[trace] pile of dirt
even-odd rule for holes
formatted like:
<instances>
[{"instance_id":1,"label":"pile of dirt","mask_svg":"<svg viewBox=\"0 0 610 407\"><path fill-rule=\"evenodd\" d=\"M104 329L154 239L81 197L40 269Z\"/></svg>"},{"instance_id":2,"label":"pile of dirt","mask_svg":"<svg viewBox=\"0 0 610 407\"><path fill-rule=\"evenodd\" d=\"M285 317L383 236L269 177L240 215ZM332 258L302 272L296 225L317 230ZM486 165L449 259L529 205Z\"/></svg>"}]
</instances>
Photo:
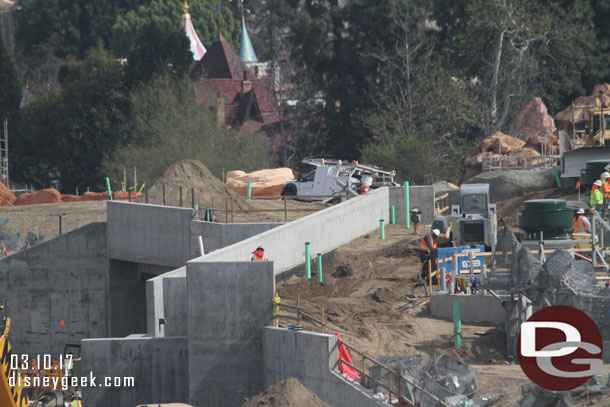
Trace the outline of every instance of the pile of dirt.
<instances>
[{"instance_id":1,"label":"pile of dirt","mask_svg":"<svg viewBox=\"0 0 610 407\"><path fill-rule=\"evenodd\" d=\"M531 170L510 170L494 171L482 173L468 180L465 184L470 184L481 183L490 185L490 190L491 198L496 202L502 201L508 199L521 196L528 193L556 188L556 180L552 169L533 169Z\"/></svg>"},{"instance_id":2,"label":"pile of dirt","mask_svg":"<svg viewBox=\"0 0 610 407\"><path fill-rule=\"evenodd\" d=\"M163 192L165 188L165 205L170 206L179 206L182 197L182 206L190 207L193 200L192 195L194 189L194 203L198 204L200 208L208 208L213 206L217 208L224 208L226 199L231 197L238 198L237 194L225 185L222 181L212 174L202 162L195 160L182 160L171 165L148 191L148 203L159 205L163 203ZM237 209L249 209L249 204L243 200L236 200L234 204ZM144 202L145 196L140 196L137 202Z\"/></svg>"},{"instance_id":3,"label":"pile of dirt","mask_svg":"<svg viewBox=\"0 0 610 407\"><path fill-rule=\"evenodd\" d=\"M273 407L328 407L328 404L319 399L320 398L304 386L295 378L289 378L288 380L277 383L266 390L262 393L254 397L246 399L241 407L275 406Z\"/></svg>"},{"instance_id":4,"label":"pile of dirt","mask_svg":"<svg viewBox=\"0 0 610 407\"><path fill-rule=\"evenodd\" d=\"M0 206L12 206L16 200L17 199L15 195L6 187L4 183L0 182Z\"/></svg>"},{"instance_id":5,"label":"pile of dirt","mask_svg":"<svg viewBox=\"0 0 610 407\"><path fill-rule=\"evenodd\" d=\"M247 190L248 182L251 182L251 192L252 196L280 196L286 182L294 179L294 174L290 168L278 168L276 169L267 169L246 173L243 171L231 171L227 173L226 180L226 184L233 190L242 196L247 196Z\"/></svg>"},{"instance_id":6,"label":"pile of dirt","mask_svg":"<svg viewBox=\"0 0 610 407\"><path fill-rule=\"evenodd\" d=\"M45 189L31 193L24 193L20 195L15 202L14 205L26 205L37 204L58 203L62 201L62 197L60 192L56 189L52 188L47 188L49 189Z\"/></svg>"}]
</instances>

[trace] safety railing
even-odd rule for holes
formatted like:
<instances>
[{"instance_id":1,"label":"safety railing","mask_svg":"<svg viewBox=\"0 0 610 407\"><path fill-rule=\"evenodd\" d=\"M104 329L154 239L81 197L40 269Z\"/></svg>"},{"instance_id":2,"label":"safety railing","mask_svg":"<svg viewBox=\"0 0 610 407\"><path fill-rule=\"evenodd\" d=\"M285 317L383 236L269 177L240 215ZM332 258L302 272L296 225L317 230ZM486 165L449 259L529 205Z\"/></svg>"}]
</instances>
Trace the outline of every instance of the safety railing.
<instances>
[{"instance_id":1,"label":"safety railing","mask_svg":"<svg viewBox=\"0 0 610 407\"><path fill-rule=\"evenodd\" d=\"M557 155L523 156L498 155L490 156L492 155L483 157L482 167L483 171L488 171L506 169L527 169L543 167L548 169L554 165L557 165L560 160L561 156Z\"/></svg>"}]
</instances>

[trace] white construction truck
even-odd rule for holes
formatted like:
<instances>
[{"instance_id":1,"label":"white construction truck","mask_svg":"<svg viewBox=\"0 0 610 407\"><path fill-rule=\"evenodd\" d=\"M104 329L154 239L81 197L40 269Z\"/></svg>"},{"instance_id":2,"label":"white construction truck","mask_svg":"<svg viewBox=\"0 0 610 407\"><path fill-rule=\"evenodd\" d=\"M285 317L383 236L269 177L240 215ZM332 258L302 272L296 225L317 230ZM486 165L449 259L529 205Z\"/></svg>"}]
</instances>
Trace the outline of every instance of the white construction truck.
<instances>
[{"instance_id":1,"label":"white construction truck","mask_svg":"<svg viewBox=\"0 0 610 407\"><path fill-rule=\"evenodd\" d=\"M281 196L297 196L305 200L333 200L332 195L357 195L368 192L372 188L383 186L399 186L394 181L395 171L385 171L373 166L359 164L356 160L352 162L332 159L315 159L310 158L302 160L304 164L312 165L316 168L303 177L286 183L282 191Z\"/></svg>"}]
</instances>

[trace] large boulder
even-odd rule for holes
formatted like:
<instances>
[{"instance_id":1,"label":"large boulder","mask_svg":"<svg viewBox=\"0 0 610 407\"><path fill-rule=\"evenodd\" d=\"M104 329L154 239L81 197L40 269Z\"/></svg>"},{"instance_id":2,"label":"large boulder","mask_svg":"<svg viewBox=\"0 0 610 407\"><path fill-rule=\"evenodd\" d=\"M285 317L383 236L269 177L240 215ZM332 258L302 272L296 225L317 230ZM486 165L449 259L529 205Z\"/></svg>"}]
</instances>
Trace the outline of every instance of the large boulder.
<instances>
[{"instance_id":1,"label":"large boulder","mask_svg":"<svg viewBox=\"0 0 610 407\"><path fill-rule=\"evenodd\" d=\"M533 191L553 189L557 187L555 177L552 169L541 169L523 170L508 170L492 171L479 174L469 179L465 184L482 183L490 184L491 199L497 202L503 200L520 196Z\"/></svg>"},{"instance_id":2,"label":"large boulder","mask_svg":"<svg viewBox=\"0 0 610 407\"><path fill-rule=\"evenodd\" d=\"M231 171L227 173L226 179L226 183L229 187L240 195L247 196L247 188L248 182L251 182L252 196L280 196L283 188L286 182L294 179L294 174L290 168L278 168L276 169L266 169L257 171L250 173L246 173L242 171Z\"/></svg>"},{"instance_id":3,"label":"large boulder","mask_svg":"<svg viewBox=\"0 0 610 407\"><path fill-rule=\"evenodd\" d=\"M547 108L539 97L535 97L524 107L513 122L509 134L510 136L524 140L527 140L531 135L539 132L544 129L547 129L555 133L555 124L553 118L548 115Z\"/></svg>"}]
</instances>

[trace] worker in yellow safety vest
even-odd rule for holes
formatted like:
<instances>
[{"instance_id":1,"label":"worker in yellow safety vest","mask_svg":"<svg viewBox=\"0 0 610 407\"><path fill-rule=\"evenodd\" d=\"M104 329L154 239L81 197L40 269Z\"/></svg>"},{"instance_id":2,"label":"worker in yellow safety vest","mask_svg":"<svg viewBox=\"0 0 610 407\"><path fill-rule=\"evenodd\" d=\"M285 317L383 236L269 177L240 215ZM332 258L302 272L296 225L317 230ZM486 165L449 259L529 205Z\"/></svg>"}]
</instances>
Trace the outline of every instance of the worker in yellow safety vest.
<instances>
[{"instance_id":1,"label":"worker in yellow safety vest","mask_svg":"<svg viewBox=\"0 0 610 407\"><path fill-rule=\"evenodd\" d=\"M251 257L251 261L266 261L269 259L268 258L264 253L264 248L263 248L259 246L256 250L252 252L253 256Z\"/></svg>"},{"instance_id":2,"label":"worker in yellow safety vest","mask_svg":"<svg viewBox=\"0 0 610 407\"><path fill-rule=\"evenodd\" d=\"M602 185L602 183L600 180L596 180L594 184L597 188L591 192L590 199L589 203L590 203L591 208L594 208L598 210L601 210L603 205L603 197L602 193L600 189Z\"/></svg>"},{"instance_id":3,"label":"worker in yellow safety vest","mask_svg":"<svg viewBox=\"0 0 610 407\"><path fill-rule=\"evenodd\" d=\"M440 231L437 229L433 229L430 233L426 234L422 240L419 249L419 255L422 266L421 277L425 282L427 281L429 272L428 267L428 261L431 260L432 272L436 271L437 267L436 261L438 257L437 244L437 240L440 235ZM433 278L433 283L435 283L436 277Z\"/></svg>"},{"instance_id":4,"label":"worker in yellow safety vest","mask_svg":"<svg viewBox=\"0 0 610 407\"><path fill-rule=\"evenodd\" d=\"M585 215L585 210L581 208L577 210L574 219L574 233L590 233L590 226L591 226L589 221Z\"/></svg>"},{"instance_id":5,"label":"worker in yellow safety vest","mask_svg":"<svg viewBox=\"0 0 610 407\"><path fill-rule=\"evenodd\" d=\"M69 405L69 407L81 407L82 405L82 401L80 400L75 396L74 397L73 395L72 400Z\"/></svg>"}]
</instances>

